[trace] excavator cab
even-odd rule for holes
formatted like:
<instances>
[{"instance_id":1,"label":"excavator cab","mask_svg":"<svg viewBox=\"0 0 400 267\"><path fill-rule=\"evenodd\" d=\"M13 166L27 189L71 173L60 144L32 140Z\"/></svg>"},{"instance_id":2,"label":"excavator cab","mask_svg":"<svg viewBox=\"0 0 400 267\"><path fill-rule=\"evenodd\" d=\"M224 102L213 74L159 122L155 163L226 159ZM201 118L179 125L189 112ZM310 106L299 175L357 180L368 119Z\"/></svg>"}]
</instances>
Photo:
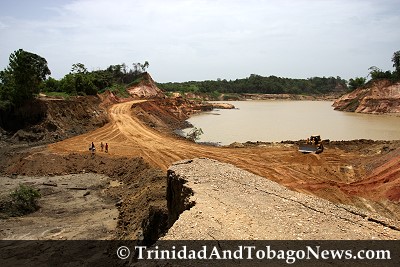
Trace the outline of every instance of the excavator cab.
<instances>
[{"instance_id":1,"label":"excavator cab","mask_svg":"<svg viewBox=\"0 0 400 267\"><path fill-rule=\"evenodd\" d=\"M299 152L306 153L314 153L319 154L317 153L322 153L324 148L323 145L320 135L312 135L311 137L307 139L307 141L299 146Z\"/></svg>"}]
</instances>

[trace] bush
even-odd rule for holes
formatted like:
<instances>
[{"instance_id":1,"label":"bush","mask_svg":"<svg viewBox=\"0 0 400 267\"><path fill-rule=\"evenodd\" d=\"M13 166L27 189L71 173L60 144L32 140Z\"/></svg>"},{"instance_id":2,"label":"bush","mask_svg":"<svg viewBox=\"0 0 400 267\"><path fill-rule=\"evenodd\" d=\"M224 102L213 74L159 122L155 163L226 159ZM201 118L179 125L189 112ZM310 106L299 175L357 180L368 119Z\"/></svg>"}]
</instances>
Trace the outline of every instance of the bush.
<instances>
[{"instance_id":1,"label":"bush","mask_svg":"<svg viewBox=\"0 0 400 267\"><path fill-rule=\"evenodd\" d=\"M138 84L144 80L143 77L144 76L141 76L135 79L135 80L128 84L129 87L138 85Z\"/></svg>"},{"instance_id":2,"label":"bush","mask_svg":"<svg viewBox=\"0 0 400 267\"><path fill-rule=\"evenodd\" d=\"M118 84L114 84L110 87L106 88L106 90L108 90L112 92L115 95L119 97L126 98L130 97L130 95L126 89L127 88L123 85Z\"/></svg>"},{"instance_id":3,"label":"bush","mask_svg":"<svg viewBox=\"0 0 400 267\"><path fill-rule=\"evenodd\" d=\"M41 195L39 191L30 186L20 184L18 188L17 188L10 194L12 207L15 214L16 215L22 215L30 213L36 211L39 207L37 202Z\"/></svg>"},{"instance_id":4,"label":"bush","mask_svg":"<svg viewBox=\"0 0 400 267\"><path fill-rule=\"evenodd\" d=\"M366 81L366 78L362 77L357 77L353 79L351 78L349 81L349 91L352 91L357 89L365 85Z\"/></svg>"},{"instance_id":5,"label":"bush","mask_svg":"<svg viewBox=\"0 0 400 267\"><path fill-rule=\"evenodd\" d=\"M64 92L45 92L45 95L49 97L55 97L57 98L68 99L66 100L70 99L70 95L68 93Z\"/></svg>"},{"instance_id":6,"label":"bush","mask_svg":"<svg viewBox=\"0 0 400 267\"><path fill-rule=\"evenodd\" d=\"M202 129L201 128L197 128L195 127L187 134L186 138L191 139L189 140L195 141L200 139L200 135L204 134L203 133Z\"/></svg>"}]
</instances>

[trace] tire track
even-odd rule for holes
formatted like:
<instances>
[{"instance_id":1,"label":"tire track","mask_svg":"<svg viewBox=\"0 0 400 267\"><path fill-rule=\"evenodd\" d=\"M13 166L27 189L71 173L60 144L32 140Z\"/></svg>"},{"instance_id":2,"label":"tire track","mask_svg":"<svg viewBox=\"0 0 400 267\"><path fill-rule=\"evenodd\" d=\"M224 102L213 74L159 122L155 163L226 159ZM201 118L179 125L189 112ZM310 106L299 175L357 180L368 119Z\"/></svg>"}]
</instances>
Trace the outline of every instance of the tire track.
<instances>
[{"instance_id":1,"label":"tire track","mask_svg":"<svg viewBox=\"0 0 400 267\"><path fill-rule=\"evenodd\" d=\"M329 182L337 180L334 170L335 166L347 164L351 165L352 160L359 155L348 153L338 153L338 149L327 150L316 158L298 153L293 147L280 146L240 148L216 147L200 145L187 140L179 139L167 134L159 132L147 126L131 113L131 107L143 101L143 99L117 104L109 108L110 122L97 130L56 143L49 145L49 150L56 153L62 153L79 152L88 153L87 148L92 141L98 148L101 142L109 144L109 157L142 157L152 165L166 171L173 162L190 158L205 157L232 164L256 174L278 182L284 185L290 185L291 188L295 188L294 184L314 183ZM312 161L312 169L306 161ZM323 172L331 167L332 172Z\"/></svg>"}]
</instances>

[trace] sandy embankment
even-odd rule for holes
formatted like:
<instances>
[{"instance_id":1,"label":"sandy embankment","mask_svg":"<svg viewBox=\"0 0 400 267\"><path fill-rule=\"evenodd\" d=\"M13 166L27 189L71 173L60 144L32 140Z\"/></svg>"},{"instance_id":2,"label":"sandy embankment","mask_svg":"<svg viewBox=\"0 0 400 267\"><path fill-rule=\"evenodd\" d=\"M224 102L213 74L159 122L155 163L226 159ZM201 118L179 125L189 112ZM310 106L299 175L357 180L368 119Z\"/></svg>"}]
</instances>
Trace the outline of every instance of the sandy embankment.
<instances>
[{"instance_id":1,"label":"sandy embankment","mask_svg":"<svg viewBox=\"0 0 400 267\"><path fill-rule=\"evenodd\" d=\"M274 182L235 167L231 165L208 159L193 159L193 160L177 162L170 167L169 180L182 181L184 189L180 192L191 192L182 199L185 203L195 202L193 207L183 212L162 240L236 240L305 239L311 240L334 239L400 239L400 223L353 207L334 203L312 196L292 191ZM174 196L179 196L179 192L175 192Z\"/></svg>"}]
</instances>

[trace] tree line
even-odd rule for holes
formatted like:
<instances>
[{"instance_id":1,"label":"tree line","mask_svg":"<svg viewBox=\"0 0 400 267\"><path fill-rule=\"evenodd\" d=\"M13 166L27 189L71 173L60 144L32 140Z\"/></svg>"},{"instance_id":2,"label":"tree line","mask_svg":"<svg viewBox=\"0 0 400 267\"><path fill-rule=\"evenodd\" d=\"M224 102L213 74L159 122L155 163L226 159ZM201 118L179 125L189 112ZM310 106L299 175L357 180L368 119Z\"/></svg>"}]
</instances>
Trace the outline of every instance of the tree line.
<instances>
[{"instance_id":1,"label":"tree line","mask_svg":"<svg viewBox=\"0 0 400 267\"><path fill-rule=\"evenodd\" d=\"M400 80L400 51L393 53L392 60L395 71L384 71L375 66L370 67L368 77L361 77L351 78L348 82L340 77L314 77L306 79L295 79L272 76L264 77L256 74L252 74L248 77L243 79L229 80L223 79L200 81L179 82L159 83L158 86L163 90L172 92L177 91L184 93L188 92L213 94L217 95L222 93L226 94L233 93L241 94L246 93L279 94L285 93L290 94L323 94L341 91L351 91L380 79L388 79L395 82Z\"/></svg>"},{"instance_id":2,"label":"tree line","mask_svg":"<svg viewBox=\"0 0 400 267\"><path fill-rule=\"evenodd\" d=\"M142 73L144 73L149 65L147 61L143 64L139 63L133 63L133 68L129 68L125 63L110 66L104 70L100 70L88 71L82 63L73 64L70 73L64 76L61 80L57 80L51 77L44 82L42 90L44 92L63 92L72 95L95 95L108 89L118 88L120 86L124 90L126 85L133 85L140 78Z\"/></svg>"},{"instance_id":3,"label":"tree line","mask_svg":"<svg viewBox=\"0 0 400 267\"><path fill-rule=\"evenodd\" d=\"M19 49L10 55L9 60L9 65L2 71L0 71L0 110L8 110L21 105L25 102L31 100L40 92L53 92L64 93L67 95L95 95L109 88L113 90L116 88L122 92L125 92L125 87L140 82L142 75L149 66L149 62L139 63L133 63L131 69L125 64L111 65L104 70L100 70L88 71L82 63L73 64L70 72L61 79L57 80L49 76L51 72L48 67L46 59L36 54Z\"/></svg>"},{"instance_id":4,"label":"tree line","mask_svg":"<svg viewBox=\"0 0 400 267\"><path fill-rule=\"evenodd\" d=\"M160 83L157 85L162 89L166 91L194 92L203 93L251 93L274 94L281 94L285 93L290 94L323 94L338 91L343 91L347 90L346 80L339 77L316 77L305 79L295 79L273 76L265 77L255 74L251 74L248 78L232 80L227 81L226 79L222 80L195 81L176 83L178 82Z\"/></svg>"}]
</instances>

